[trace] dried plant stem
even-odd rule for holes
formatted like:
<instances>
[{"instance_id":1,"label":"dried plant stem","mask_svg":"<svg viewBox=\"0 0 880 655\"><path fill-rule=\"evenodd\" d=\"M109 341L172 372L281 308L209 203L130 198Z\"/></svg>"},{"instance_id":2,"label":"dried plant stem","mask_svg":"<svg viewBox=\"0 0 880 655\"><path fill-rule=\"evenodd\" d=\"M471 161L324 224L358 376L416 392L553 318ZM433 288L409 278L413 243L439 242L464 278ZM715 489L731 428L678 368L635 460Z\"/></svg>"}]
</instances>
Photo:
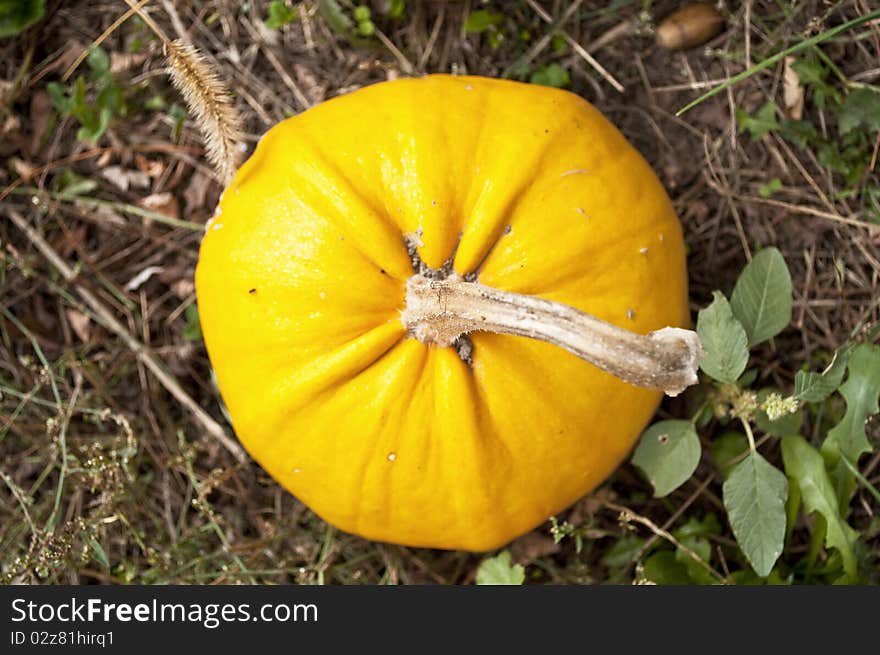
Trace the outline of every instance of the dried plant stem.
<instances>
[{"instance_id":1,"label":"dried plant stem","mask_svg":"<svg viewBox=\"0 0 880 655\"><path fill-rule=\"evenodd\" d=\"M185 407L210 435L217 439L239 462L247 461L247 457L236 441L229 437L223 427L212 418L188 395L176 380L145 345L131 335L106 306L89 290L83 286L75 283L76 273L55 251L43 237L17 212L9 211L10 219L27 237L31 242L68 283L72 283L77 293L94 313L104 327L117 335L136 356L153 374L165 388L179 403Z\"/></svg>"},{"instance_id":2,"label":"dried plant stem","mask_svg":"<svg viewBox=\"0 0 880 655\"><path fill-rule=\"evenodd\" d=\"M454 273L443 279L430 278L420 273L412 276L407 283L406 305L401 318L412 336L426 343L450 347L461 335L474 331L486 331L535 338L554 344L631 384L643 387L660 389L672 397L697 381L697 369L704 353L696 332L668 326L644 336L620 328L567 305L530 296L506 292L465 280Z\"/></svg>"},{"instance_id":3,"label":"dried plant stem","mask_svg":"<svg viewBox=\"0 0 880 655\"><path fill-rule=\"evenodd\" d=\"M667 541L678 548L703 568L711 575L722 584L728 584L727 580L710 566L706 561L695 552L684 545L669 532L659 526L648 518L638 514L629 508L609 501L604 501L604 506L611 510L619 513L619 518L622 523L638 523L648 528L656 537L661 538Z\"/></svg>"},{"instance_id":4,"label":"dried plant stem","mask_svg":"<svg viewBox=\"0 0 880 655\"><path fill-rule=\"evenodd\" d=\"M69 79L72 74L87 57L91 51L102 43L121 25L133 15L137 14L142 7L150 1L148 0L141 0L135 5L130 6L130 9L116 20L80 54L68 68L61 78L64 83Z\"/></svg>"}]
</instances>

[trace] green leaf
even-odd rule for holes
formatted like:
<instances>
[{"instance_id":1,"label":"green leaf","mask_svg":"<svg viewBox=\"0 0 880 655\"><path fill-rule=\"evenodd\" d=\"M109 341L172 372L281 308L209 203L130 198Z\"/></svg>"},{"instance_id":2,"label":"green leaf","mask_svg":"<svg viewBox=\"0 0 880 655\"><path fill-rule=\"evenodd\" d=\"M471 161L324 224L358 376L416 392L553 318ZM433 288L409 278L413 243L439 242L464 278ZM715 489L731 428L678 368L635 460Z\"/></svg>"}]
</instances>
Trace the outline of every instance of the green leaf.
<instances>
[{"instance_id":1,"label":"green leaf","mask_svg":"<svg viewBox=\"0 0 880 655\"><path fill-rule=\"evenodd\" d=\"M68 195L85 195L90 193L98 187L98 183L93 179L81 176L68 169L64 169L58 176L55 181L56 190L61 193Z\"/></svg>"},{"instance_id":2,"label":"green leaf","mask_svg":"<svg viewBox=\"0 0 880 655\"><path fill-rule=\"evenodd\" d=\"M791 322L792 308L792 281L785 261L778 249L770 247L758 252L741 273L734 289L730 302L733 313L745 329L749 347L769 339L783 330Z\"/></svg>"},{"instance_id":3,"label":"green leaf","mask_svg":"<svg viewBox=\"0 0 880 655\"><path fill-rule=\"evenodd\" d=\"M673 531L673 535L683 547L688 549L708 564L711 558L712 546L708 537L720 534L720 525L715 514L709 513L701 520L691 516L686 523ZM676 559L686 570L693 583L706 585L718 583L717 579L704 567L694 560L692 556L680 548L676 548L675 555Z\"/></svg>"},{"instance_id":4,"label":"green leaf","mask_svg":"<svg viewBox=\"0 0 880 655\"><path fill-rule=\"evenodd\" d=\"M485 559L480 565L477 571L476 578L477 585L521 585L524 581L525 577L524 566L517 564L511 564L511 560L510 553L505 550L494 557Z\"/></svg>"},{"instance_id":5,"label":"green leaf","mask_svg":"<svg viewBox=\"0 0 880 655\"><path fill-rule=\"evenodd\" d=\"M710 448L710 454L713 462L725 480L730 474L734 467L735 461L745 453L749 451L749 447L747 437L742 433L735 431L728 431L713 439Z\"/></svg>"},{"instance_id":6,"label":"green leaf","mask_svg":"<svg viewBox=\"0 0 880 655\"><path fill-rule=\"evenodd\" d=\"M0 38L16 35L43 18L45 14L45 0L0 0Z\"/></svg>"},{"instance_id":7,"label":"green leaf","mask_svg":"<svg viewBox=\"0 0 880 655\"><path fill-rule=\"evenodd\" d=\"M865 427L869 417L878 413L878 396L880 396L880 345L862 344L852 348L848 353L847 370L848 374L846 382L840 387L839 391L846 401L847 407L843 420L829 432L828 442L836 443L842 453L855 462L861 454L872 451L866 436Z\"/></svg>"},{"instance_id":8,"label":"green leaf","mask_svg":"<svg viewBox=\"0 0 880 655\"><path fill-rule=\"evenodd\" d=\"M89 67L92 71L92 80L96 80L108 74L110 70L110 58L106 51L99 47L95 47L90 50L87 60Z\"/></svg>"},{"instance_id":9,"label":"green leaf","mask_svg":"<svg viewBox=\"0 0 880 655\"><path fill-rule=\"evenodd\" d=\"M880 93L870 88L860 87L849 92L840 110L838 128L841 135L845 135L860 126L864 126L865 130L872 133L880 130Z\"/></svg>"},{"instance_id":10,"label":"green leaf","mask_svg":"<svg viewBox=\"0 0 880 655\"><path fill-rule=\"evenodd\" d=\"M104 133L109 126L111 115L110 109L102 109L98 112L85 115L81 119L82 124L77 133L78 140L95 143Z\"/></svg>"},{"instance_id":11,"label":"green leaf","mask_svg":"<svg viewBox=\"0 0 880 655\"><path fill-rule=\"evenodd\" d=\"M50 82L46 88L47 92L56 110L63 115L70 115L73 104L72 100L69 96L66 87L59 83L55 82Z\"/></svg>"},{"instance_id":12,"label":"green leaf","mask_svg":"<svg viewBox=\"0 0 880 655\"><path fill-rule=\"evenodd\" d=\"M464 31L467 33L481 33L493 26L500 24L504 20L504 16L499 13L486 10L478 10L470 13L464 23Z\"/></svg>"},{"instance_id":13,"label":"green leaf","mask_svg":"<svg viewBox=\"0 0 880 655\"><path fill-rule=\"evenodd\" d=\"M840 386L853 346L847 345L837 350L832 361L826 369L821 373L798 371L795 376L794 397L805 402L822 402Z\"/></svg>"},{"instance_id":14,"label":"green leaf","mask_svg":"<svg viewBox=\"0 0 880 655\"><path fill-rule=\"evenodd\" d=\"M330 28L335 32L345 37L350 37L352 33L353 25L351 20L343 10L337 0L318 0L318 8L320 13Z\"/></svg>"},{"instance_id":15,"label":"green leaf","mask_svg":"<svg viewBox=\"0 0 880 655\"><path fill-rule=\"evenodd\" d=\"M778 178L773 178L767 183L760 186L758 192L759 196L763 198L770 198L774 193L782 188L782 181Z\"/></svg>"},{"instance_id":16,"label":"green leaf","mask_svg":"<svg viewBox=\"0 0 880 655\"><path fill-rule=\"evenodd\" d=\"M769 574L783 549L786 523L785 503L788 491L788 482L785 475L755 451L750 453L743 461L736 465L723 485L723 500L733 532L738 544L756 573L764 578Z\"/></svg>"},{"instance_id":17,"label":"green leaf","mask_svg":"<svg viewBox=\"0 0 880 655\"><path fill-rule=\"evenodd\" d=\"M388 12L388 16L392 18L400 18L405 14L406 4L405 0L391 0L389 4Z\"/></svg>"},{"instance_id":18,"label":"green leaf","mask_svg":"<svg viewBox=\"0 0 880 655\"><path fill-rule=\"evenodd\" d=\"M661 550L648 557L644 563L644 576L650 581L658 585L673 585L677 586L694 584L686 568L677 557L675 552L667 550Z\"/></svg>"},{"instance_id":19,"label":"green leaf","mask_svg":"<svg viewBox=\"0 0 880 655\"><path fill-rule=\"evenodd\" d=\"M531 74L529 79L530 83L557 88L567 87L571 83L569 73L563 68L556 63L540 67Z\"/></svg>"},{"instance_id":20,"label":"green leaf","mask_svg":"<svg viewBox=\"0 0 880 655\"><path fill-rule=\"evenodd\" d=\"M202 334L197 306L194 302L186 308L184 314L186 322L183 332L183 337L190 341L202 341Z\"/></svg>"},{"instance_id":21,"label":"green leaf","mask_svg":"<svg viewBox=\"0 0 880 655\"><path fill-rule=\"evenodd\" d=\"M826 80L831 72L822 62L812 49L803 57L798 59L792 64L792 68L797 74L802 86L811 88L813 101L818 109L823 110L827 105L829 100L835 103L839 103L841 98L840 92Z\"/></svg>"},{"instance_id":22,"label":"green leaf","mask_svg":"<svg viewBox=\"0 0 880 655\"><path fill-rule=\"evenodd\" d=\"M279 29L285 25L294 21L297 19L297 12L288 6L284 0L272 0L269 5L268 10L268 15L265 21L265 25L270 29Z\"/></svg>"},{"instance_id":23,"label":"green leaf","mask_svg":"<svg viewBox=\"0 0 880 655\"><path fill-rule=\"evenodd\" d=\"M632 463L643 471L654 487L654 497L662 497L668 495L692 476L700 460L701 448L698 436L689 420L668 420L656 423L648 428L642 436L632 458Z\"/></svg>"},{"instance_id":24,"label":"green leaf","mask_svg":"<svg viewBox=\"0 0 880 655\"><path fill-rule=\"evenodd\" d=\"M847 366L848 374L847 381L840 387L839 391L846 401L846 412L842 420L830 430L822 448L823 454L836 459L835 455L844 455L852 464L856 463L861 455L873 450L866 436L865 425L869 417L879 411L878 400L880 393L880 345L861 344L852 350Z\"/></svg>"},{"instance_id":25,"label":"green leaf","mask_svg":"<svg viewBox=\"0 0 880 655\"><path fill-rule=\"evenodd\" d=\"M743 325L735 318L731 307L724 295L717 291L713 295L713 302L706 308L699 311L696 330L699 336L706 354L700 365L701 370L714 379L723 382L734 383L744 371L749 357L747 336Z\"/></svg>"},{"instance_id":26,"label":"green leaf","mask_svg":"<svg viewBox=\"0 0 880 655\"><path fill-rule=\"evenodd\" d=\"M840 513L833 486L826 470L823 458L803 437L795 435L782 438L781 444L782 453L785 470L788 476L795 480L801 492L803 505L807 513L818 513L825 521L825 547L836 549L840 554L846 574L850 581L855 581L857 577L857 562L853 547L859 535L845 522Z\"/></svg>"},{"instance_id":27,"label":"green leaf","mask_svg":"<svg viewBox=\"0 0 880 655\"><path fill-rule=\"evenodd\" d=\"M89 538L88 543L93 553L94 559L100 564L106 568L110 568L110 563L105 551L99 542L93 538Z\"/></svg>"},{"instance_id":28,"label":"green leaf","mask_svg":"<svg viewBox=\"0 0 880 655\"><path fill-rule=\"evenodd\" d=\"M780 124L776 117L777 107L775 103L771 101L763 105L753 116L742 110L737 109L736 114L736 120L740 132L744 131L748 131L753 140L757 140L771 131L779 128Z\"/></svg>"},{"instance_id":29,"label":"green leaf","mask_svg":"<svg viewBox=\"0 0 880 655\"><path fill-rule=\"evenodd\" d=\"M601 564L609 568L615 573L619 573L629 568L644 544L644 540L633 535L624 535L613 544L603 555L600 560Z\"/></svg>"},{"instance_id":30,"label":"green leaf","mask_svg":"<svg viewBox=\"0 0 880 655\"><path fill-rule=\"evenodd\" d=\"M781 122L779 134L788 141L800 148L805 148L809 146L819 139L819 134L813 124L806 120L796 121L787 119Z\"/></svg>"}]
</instances>

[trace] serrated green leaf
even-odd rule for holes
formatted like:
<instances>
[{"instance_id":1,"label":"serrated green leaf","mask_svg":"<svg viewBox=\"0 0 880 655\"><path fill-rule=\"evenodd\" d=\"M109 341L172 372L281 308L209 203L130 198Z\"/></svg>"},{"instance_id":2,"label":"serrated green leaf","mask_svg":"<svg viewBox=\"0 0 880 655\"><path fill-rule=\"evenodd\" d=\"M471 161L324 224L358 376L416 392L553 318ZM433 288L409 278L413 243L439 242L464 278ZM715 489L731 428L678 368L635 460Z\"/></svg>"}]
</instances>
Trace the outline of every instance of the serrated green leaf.
<instances>
[{"instance_id":1,"label":"serrated green leaf","mask_svg":"<svg viewBox=\"0 0 880 655\"><path fill-rule=\"evenodd\" d=\"M783 438L781 442L782 455L786 474L795 480L800 490L804 508L807 513L818 513L825 521L825 547L837 550L840 554L846 574L850 581L855 581L857 577L857 562L853 547L859 535L846 523L841 515L834 489L825 467L825 463L820 453L801 436L794 435Z\"/></svg>"},{"instance_id":2,"label":"serrated green leaf","mask_svg":"<svg viewBox=\"0 0 880 655\"><path fill-rule=\"evenodd\" d=\"M821 373L798 371L795 376L794 397L805 402L822 402L840 386L853 346L847 345L837 350L829 366Z\"/></svg>"},{"instance_id":3,"label":"serrated green leaf","mask_svg":"<svg viewBox=\"0 0 880 655\"><path fill-rule=\"evenodd\" d=\"M710 449L711 458L716 467L717 467L723 478L727 478L734 467L737 459L744 455L749 449L747 437L742 433L735 431L728 431L713 439Z\"/></svg>"},{"instance_id":4,"label":"serrated green leaf","mask_svg":"<svg viewBox=\"0 0 880 655\"><path fill-rule=\"evenodd\" d=\"M865 130L872 133L880 130L880 93L870 88L860 87L849 92L844 101L839 114L838 128L841 135L845 135L862 125Z\"/></svg>"},{"instance_id":5,"label":"serrated green leaf","mask_svg":"<svg viewBox=\"0 0 880 655\"><path fill-rule=\"evenodd\" d=\"M0 0L0 38L18 34L41 19L45 14L45 0Z\"/></svg>"},{"instance_id":6,"label":"serrated green leaf","mask_svg":"<svg viewBox=\"0 0 880 655\"><path fill-rule=\"evenodd\" d=\"M524 581L525 577L524 566L517 564L511 564L511 560L510 553L505 550L494 557L485 559L480 565L477 571L476 582L479 585L521 585Z\"/></svg>"},{"instance_id":7,"label":"serrated green leaf","mask_svg":"<svg viewBox=\"0 0 880 655\"><path fill-rule=\"evenodd\" d=\"M654 497L662 497L668 495L691 477L700 460L701 448L699 439L690 421L678 420L669 420L656 423L648 428L642 436L632 458L633 464L643 471L654 487Z\"/></svg>"},{"instance_id":8,"label":"serrated green leaf","mask_svg":"<svg viewBox=\"0 0 880 655\"><path fill-rule=\"evenodd\" d=\"M830 430L822 448L824 454L841 453L854 465L861 455L873 450L865 432L865 425L869 417L879 412L878 401L880 394L880 345L861 344L852 350L847 367L848 374L846 382L840 387L839 391L846 401L846 412L842 420Z\"/></svg>"},{"instance_id":9,"label":"serrated green leaf","mask_svg":"<svg viewBox=\"0 0 880 655\"><path fill-rule=\"evenodd\" d=\"M499 24L504 20L504 16L499 13L486 10L478 10L470 13L466 19L463 26L466 33L482 33L491 27Z\"/></svg>"},{"instance_id":10,"label":"serrated green leaf","mask_svg":"<svg viewBox=\"0 0 880 655\"><path fill-rule=\"evenodd\" d=\"M778 249L770 247L758 252L743 270L735 286L730 303L734 315L746 330L749 347L771 338L783 330L791 322L792 308L792 281L785 261Z\"/></svg>"},{"instance_id":11,"label":"serrated green leaf","mask_svg":"<svg viewBox=\"0 0 880 655\"><path fill-rule=\"evenodd\" d=\"M769 574L783 549L786 523L785 503L788 492L788 482L785 475L769 463L758 452L752 452L743 461L736 465L723 485L723 500L733 532L738 544L756 573L764 578Z\"/></svg>"},{"instance_id":12,"label":"serrated green leaf","mask_svg":"<svg viewBox=\"0 0 880 655\"><path fill-rule=\"evenodd\" d=\"M743 326L734 316L731 306L723 295L717 291L713 293L713 302L707 307L699 311L696 330L706 353L699 367L708 375L718 381L732 383L736 381L745 369L749 358L747 334Z\"/></svg>"}]
</instances>

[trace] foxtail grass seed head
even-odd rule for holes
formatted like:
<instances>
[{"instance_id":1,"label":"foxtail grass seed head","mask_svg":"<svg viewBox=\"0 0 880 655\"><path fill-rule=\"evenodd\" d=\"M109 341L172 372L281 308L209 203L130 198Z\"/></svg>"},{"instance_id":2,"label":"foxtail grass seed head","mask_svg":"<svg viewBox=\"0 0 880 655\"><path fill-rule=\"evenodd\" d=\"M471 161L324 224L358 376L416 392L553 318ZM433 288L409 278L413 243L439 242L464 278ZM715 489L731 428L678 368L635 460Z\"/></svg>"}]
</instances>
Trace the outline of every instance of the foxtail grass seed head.
<instances>
[{"instance_id":1,"label":"foxtail grass seed head","mask_svg":"<svg viewBox=\"0 0 880 655\"><path fill-rule=\"evenodd\" d=\"M228 89L195 48L178 40L166 43L166 53L169 65L169 74L174 85L182 94L189 108L194 114L205 142L207 159L213 164L223 184L230 183L238 166L239 146L242 136L242 123L240 115L234 106Z\"/></svg>"}]
</instances>

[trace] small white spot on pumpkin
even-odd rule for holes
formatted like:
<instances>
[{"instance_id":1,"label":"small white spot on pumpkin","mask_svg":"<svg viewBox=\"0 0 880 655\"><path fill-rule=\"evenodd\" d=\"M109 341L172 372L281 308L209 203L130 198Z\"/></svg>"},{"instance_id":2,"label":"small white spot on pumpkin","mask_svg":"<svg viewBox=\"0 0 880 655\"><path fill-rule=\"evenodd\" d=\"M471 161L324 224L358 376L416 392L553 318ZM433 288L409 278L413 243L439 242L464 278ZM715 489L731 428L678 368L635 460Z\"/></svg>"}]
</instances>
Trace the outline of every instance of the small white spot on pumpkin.
<instances>
[{"instance_id":1,"label":"small white spot on pumpkin","mask_svg":"<svg viewBox=\"0 0 880 655\"><path fill-rule=\"evenodd\" d=\"M465 90L469 91L473 90L473 86L469 84L467 86L466 84Z\"/></svg>"},{"instance_id":2,"label":"small white spot on pumpkin","mask_svg":"<svg viewBox=\"0 0 880 655\"><path fill-rule=\"evenodd\" d=\"M583 208L577 207L575 208L577 212L586 218L588 218Z\"/></svg>"},{"instance_id":3,"label":"small white spot on pumpkin","mask_svg":"<svg viewBox=\"0 0 880 655\"><path fill-rule=\"evenodd\" d=\"M293 473L296 474L300 473L301 472L301 468L297 467L293 469Z\"/></svg>"},{"instance_id":4,"label":"small white spot on pumpkin","mask_svg":"<svg viewBox=\"0 0 880 655\"><path fill-rule=\"evenodd\" d=\"M309 314L309 318L311 319L315 319L320 317L322 313L318 312L312 312Z\"/></svg>"},{"instance_id":5,"label":"small white spot on pumpkin","mask_svg":"<svg viewBox=\"0 0 880 655\"><path fill-rule=\"evenodd\" d=\"M209 219L208 220L205 225L205 231L207 232L211 227L214 222L214 217L213 217Z\"/></svg>"},{"instance_id":6,"label":"small white spot on pumpkin","mask_svg":"<svg viewBox=\"0 0 880 655\"><path fill-rule=\"evenodd\" d=\"M632 308L628 308L626 313L627 317L631 320L634 320L635 316L635 312Z\"/></svg>"},{"instance_id":7,"label":"small white spot on pumpkin","mask_svg":"<svg viewBox=\"0 0 880 655\"><path fill-rule=\"evenodd\" d=\"M565 177L570 175L579 174L587 174L590 172L586 169L572 169L561 174L560 177Z\"/></svg>"},{"instance_id":8,"label":"small white spot on pumpkin","mask_svg":"<svg viewBox=\"0 0 880 655\"><path fill-rule=\"evenodd\" d=\"M223 224L219 223L214 223L211 228L212 230L216 231L222 228L223 226Z\"/></svg>"},{"instance_id":9,"label":"small white spot on pumpkin","mask_svg":"<svg viewBox=\"0 0 880 655\"><path fill-rule=\"evenodd\" d=\"M646 254L648 253L648 249L647 247L643 247L639 249L639 253L642 254Z\"/></svg>"},{"instance_id":10,"label":"small white spot on pumpkin","mask_svg":"<svg viewBox=\"0 0 880 655\"><path fill-rule=\"evenodd\" d=\"M665 237L663 233L660 233L659 236L659 241L662 242L665 240Z\"/></svg>"},{"instance_id":11,"label":"small white spot on pumpkin","mask_svg":"<svg viewBox=\"0 0 880 655\"><path fill-rule=\"evenodd\" d=\"M326 293L323 291L322 290L319 294L319 298L323 301L326 297Z\"/></svg>"},{"instance_id":12,"label":"small white spot on pumpkin","mask_svg":"<svg viewBox=\"0 0 880 655\"><path fill-rule=\"evenodd\" d=\"M213 217L219 217L222 213L222 208L218 205L215 209L214 214L213 212Z\"/></svg>"},{"instance_id":13,"label":"small white spot on pumpkin","mask_svg":"<svg viewBox=\"0 0 880 655\"><path fill-rule=\"evenodd\" d=\"M393 452L388 454L387 459L392 462L396 460L397 456L395 452L394 454Z\"/></svg>"}]
</instances>

